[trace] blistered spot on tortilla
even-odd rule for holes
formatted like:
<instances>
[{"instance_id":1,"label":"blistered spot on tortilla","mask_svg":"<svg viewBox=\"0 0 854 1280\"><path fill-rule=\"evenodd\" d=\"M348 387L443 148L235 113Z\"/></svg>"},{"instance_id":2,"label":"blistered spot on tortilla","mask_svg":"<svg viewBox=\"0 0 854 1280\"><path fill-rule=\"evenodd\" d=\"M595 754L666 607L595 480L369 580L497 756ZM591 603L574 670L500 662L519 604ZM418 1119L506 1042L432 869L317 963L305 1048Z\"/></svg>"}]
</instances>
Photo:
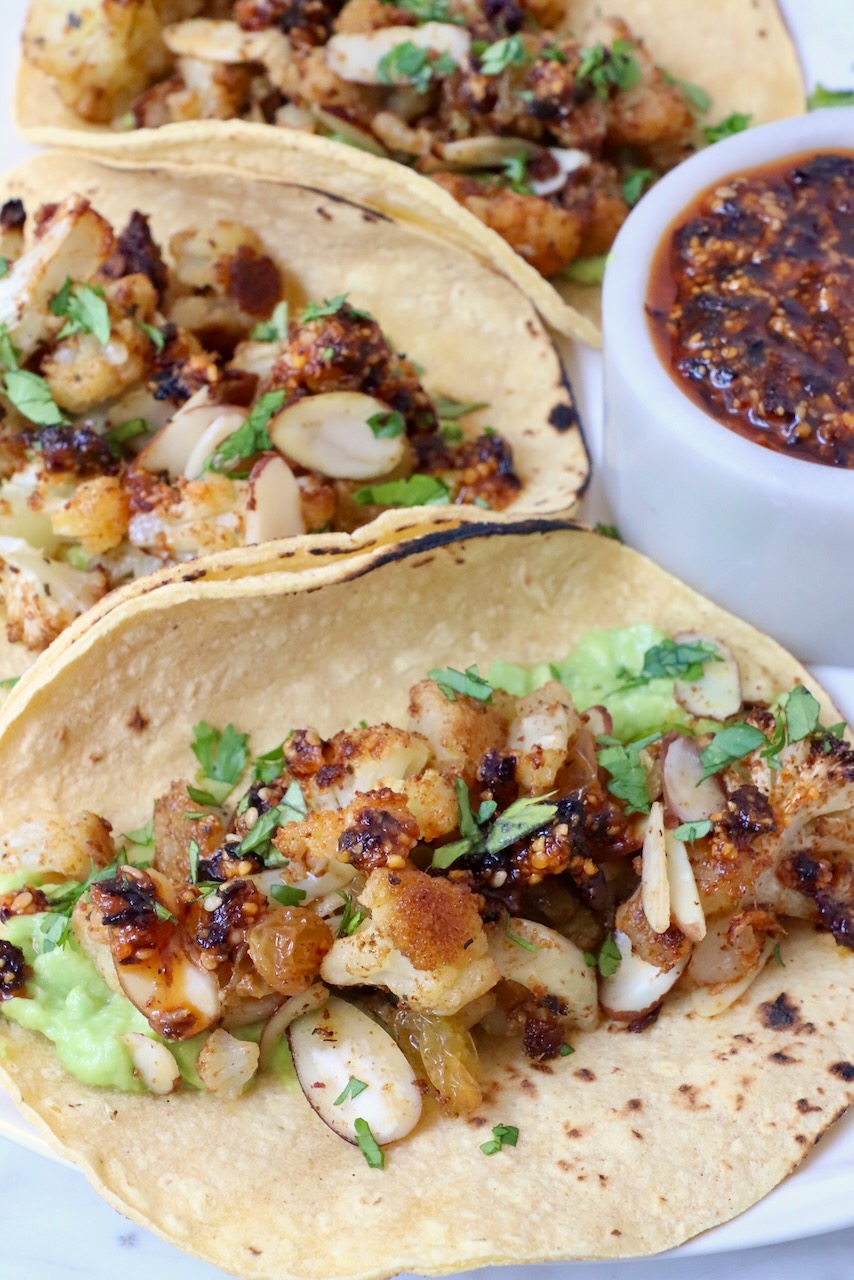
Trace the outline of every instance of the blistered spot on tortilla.
<instances>
[{"instance_id":1,"label":"blistered spot on tortilla","mask_svg":"<svg viewBox=\"0 0 854 1280\"><path fill-rule=\"evenodd\" d=\"M262 1256L262 1250L256 1247L249 1245L251 1246L247 1246L249 1252L255 1256L259 1257Z\"/></svg>"},{"instance_id":2,"label":"blistered spot on tortilla","mask_svg":"<svg viewBox=\"0 0 854 1280\"><path fill-rule=\"evenodd\" d=\"M480 1128L487 1124L488 1122L486 1118L482 1116L471 1116L468 1120L469 1125L476 1128Z\"/></svg>"},{"instance_id":3,"label":"blistered spot on tortilla","mask_svg":"<svg viewBox=\"0 0 854 1280\"><path fill-rule=\"evenodd\" d=\"M784 1052L778 1051L768 1055L768 1060L779 1065L788 1065L799 1061Z\"/></svg>"},{"instance_id":4,"label":"blistered spot on tortilla","mask_svg":"<svg viewBox=\"0 0 854 1280\"><path fill-rule=\"evenodd\" d=\"M181 575L181 580L185 582L193 582L203 578L206 576L206 569L197 569ZM231 566L223 566L227 568Z\"/></svg>"},{"instance_id":5,"label":"blistered spot on tortilla","mask_svg":"<svg viewBox=\"0 0 854 1280\"><path fill-rule=\"evenodd\" d=\"M642 1033L655 1024L659 1018L661 1006L659 1005L627 1025L626 1029L627 1033L638 1034Z\"/></svg>"},{"instance_id":6,"label":"blistered spot on tortilla","mask_svg":"<svg viewBox=\"0 0 854 1280\"><path fill-rule=\"evenodd\" d=\"M593 1082L596 1078L595 1074L587 1068L580 1068L574 1072L575 1077L586 1082Z\"/></svg>"},{"instance_id":7,"label":"blistered spot on tortilla","mask_svg":"<svg viewBox=\"0 0 854 1280\"><path fill-rule=\"evenodd\" d=\"M846 1082L854 1081L854 1064L847 1061L840 1061L830 1065L829 1069L831 1073Z\"/></svg>"},{"instance_id":8,"label":"blistered spot on tortilla","mask_svg":"<svg viewBox=\"0 0 854 1280\"><path fill-rule=\"evenodd\" d=\"M529 1077L523 1077L520 1082L520 1086L523 1091L536 1098L538 1092L536 1085Z\"/></svg>"},{"instance_id":9,"label":"blistered spot on tortilla","mask_svg":"<svg viewBox=\"0 0 854 1280\"><path fill-rule=\"evenodd\" d=\"M332 215L329 213L330 212L319 205L316 209L317 214L326 221L331 222L334 220Z\"/></svg>"},{"instance_id":10,"label":"blistered spot on tortilla","mask_svg":"<svg viewBox=\"0 0 854 1280\"><path fill-rule=\"evenodd\" d=\"M735 1099L735 1109L737 1112L743 1109L745 1098L744 1094L738 1093Z\"/></svg>"},{"instance_id":11,"label":"blistered spot on tortilla","mask_svg":"<svg viewBox=\"0 0 854 1280\"><path fill-rule=\"evenodd\" d=\"M633 1137L639 1141L644 1141L644 1137L641 1132L633 1128L631 1131Z\"/></svg>"},{"instance_id":12,"label":"blistered spot on tortilla","mask_svg":"<svg viewBox=\"0 0 854 1280\"><path fill-rule=\"evenodd\" d=\"M626 1107L627 1111L637 1111L643 1109L643 1101L639 1098L632 1098L627 1101Z\"/></svg>"},{"instance_id":13,"label":"blistered spot on tortilla","mask_svg":"<svg viewBox=\"0 0 854 1280\"><path fill-rule=\"evenodd\" d=\"M532 1062L528 1064L532 1070L545 1074L551 1075L554 1071L553 1067L548 1062Z\"/></svg>"},{"instance_id":14,"label":"blistered spot on tortilla","mask_svg":"<svg viewBox=\"0 0 854 1280\"><path fill-rule=\"evenodd\" d=\"M611 1236L615 1237L619 1237L623 1234L619 1229L615 1228L610 1232Z\"/></svg>"},{"instance_id":15,"label":"blistered spot on tortilla","mask_svg":"<svg viewBox=\"0 0 854 1280\"><path fill-rule=\"evenodd\" d=\"M145 716L137 705L133 711L127 722L127 727L134 732L142 732L149 726L149 719Z\"/></svg>"},{"instance_id":16,"label":"blistered spot on tortilla","mask_svg":"<svg viewBox=\"0 0 854 1280\"><path fill-rule=\"evenodd\" d=\"M89 759L91 764L96 765L102 762L104 758L103 753L97 752L93 753L90 753Z\"/></svg>"},{"instance_id":17,"label":"blistered spot on tortilla","mask_svg":"<svg viewBox=\"0 0 854 1280\"><path fill-rule=\"evenodd\" d=\"M768 1029L773 1030L789 1029L794 1026L799 1017L799 1007L791 1001L784 991L772 1002L766 1002L758 1006L758 1012L763 1025Z\"/></svg>"},{"instance_id":18,"label":"blistered spot on tortilla","mask_svg":"<svg viewBox=\"0 0 854 1280\"><path fill-rule=\"evenodd\" d=\"M423 567L433 562L435 557L431 555L418 560L411 561L413 569Z\"/></svg>"},{"instance_id":19,"label":"blistered spot on tortilla","mask_svg":"<svg viewBox=\"0 0 854 1280\"><path fill-rule=\"evenodd\" d=\"M573 406L565 403L561 403L554 406L549 415L549 424L561 433L568 431L575 427L579 426L578 416Z\"/></svg>"},{"instance_id":20,"label":"blistered spot on tortilla","mask_svg":"<svg viewBox=\"0 0 854 1280\"><path fill-rule=\"evenodd\" d=\"M798 1144L803 1145L807 1144L808 1139L805 1135L801 1134L795 1134L795 1140Z\"/></svg>"},{"instance_id":21,"label":"blistered spot on tortilla","mask_svg":"<svg viewBox=\"0 0 854 1280\"><path fill-rule=\"evenodd\" d=\"M568 1122L564 1122L564 1131L567 1138L572 1139L578 1139L583 1137L584 1133L583 1129L576 1127L570 1126Z\"/></svg>"},{"instance_id":22,"label":"blistered spot on tortilla","mask_svg":"<svg viewBox=\"0 0 854 1280\"><path fill-rule=\"evenodd\" d=\"M566 1173L571 1172L573 1167L571 1163L562 1159L557 1161L557 1166L561 1171Z\"/></svg>"},{"instance_id":23,"label":"blistered spot on tortilla","mask_svg":"<svg viewBox=\"0 0 854 1280\"><path fill-rule=\"evenodd\" d=\"M821 1112L822 1108L821 1107L812 1105L807 1098L799 1098L796 1103L797 1110L802 1114L807 1114L813 1112Z\"/></svg>"},{"instance_id":24,"label":"blistered spot on tortilla","mask_svg":"<svg viewBox=\"0 0 854 1280\"><path fill-rule=\"evenodd\" d=\"M686 1109L693 1111L710 1110L710 1104L700 1101L699 1090L697 1086L691 1084L683 1083L678 1087L676 1100L679 1105Z\"/></svg>"}]
</instances>

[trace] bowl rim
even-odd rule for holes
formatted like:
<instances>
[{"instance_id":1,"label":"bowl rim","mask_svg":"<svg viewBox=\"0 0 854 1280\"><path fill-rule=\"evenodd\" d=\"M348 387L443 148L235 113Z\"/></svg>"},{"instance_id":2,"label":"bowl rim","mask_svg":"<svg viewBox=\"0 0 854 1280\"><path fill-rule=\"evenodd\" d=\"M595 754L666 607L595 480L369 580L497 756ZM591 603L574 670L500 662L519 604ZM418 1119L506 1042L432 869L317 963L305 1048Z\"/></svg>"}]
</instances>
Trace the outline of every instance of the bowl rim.
<instances>
[{"instance_id":1,"label":"bowl rim","mask_svg":"<svg viewBox=\"0 0 854 1280\"><path fill-rule=\"evenodd\" d=\"M810 493L818 497L851 499L854 474L850 468L838 468L767 449L734 431L697 405L677 383L663 363L654 342L645 309L651 264L667 229L704 189L723 179L785 157L825 151L844 150L854 155L854 107L830 108L750 128L699 151L660 179L632 210L615 241L608 259L603 291L603 324L605 367L606 427L611 371L618 364L630 374L631 391L662 434L718 466L725 463L760 486ZM759 448L762 452L762 467L757 466Z\"/></svg>"}]
</instances>

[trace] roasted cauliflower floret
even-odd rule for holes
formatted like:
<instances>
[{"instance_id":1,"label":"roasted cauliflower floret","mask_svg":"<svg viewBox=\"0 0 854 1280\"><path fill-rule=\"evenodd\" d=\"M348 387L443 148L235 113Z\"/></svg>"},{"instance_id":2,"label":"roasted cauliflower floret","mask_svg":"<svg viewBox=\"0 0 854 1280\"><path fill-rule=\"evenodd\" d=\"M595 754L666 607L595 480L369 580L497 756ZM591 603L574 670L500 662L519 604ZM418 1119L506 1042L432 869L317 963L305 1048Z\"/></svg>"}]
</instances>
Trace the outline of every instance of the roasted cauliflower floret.
<instances>
[{"instance_id":1,"label":"roasted cauliflower floret","mask_svg":"<svg viewBox=\"0 0 854 1280\"><path fill-rule=\"evenodd\" d=\"M205 292L229 299L249 323L270 315L282 295L282 279L277 265L265 252L263 243L254 231L238 223L220 221L211 229L181 231L171 238L170 247L175 263L175 277L178 285L195 293Z\"/></svg>"},{"instance_id":2,"label":"roasted cauliflower floret","mask_svg":"<svg viewBox=\"0 0 854 1280\"><path fill-rule=\"evenodd\" d=\"M75 539L87 554L98 555L119 545L127 534L129 521L129 500L117 476L100 476L82 482L65 505L51 517L54 532L64 537Z\"/></svg>"},{"instance_id":3,"label":"roasted cauliflower floret","mask_svg":"<svg viewBox=\"0 0 854 1280\"><path fill-rule=\"evenodd\" d=\"M160 501L148 509L135 511L131 516L128 535L131 543L164 560L180 561L199 555L243 545L245 485L218 473L208 472L203 477L191 481L181 478L172 486L161 486L159 491Z\"/></svg>"},{"instance_id":4,"label":"roasted cauliflower floret","mask_svg":"<svg viewBox=\"0 0 854 1280\"><path fill-rule=\"evenodd\" d=\"M6 630L9 641L23 643L27 648L38 651L44 649L78 616L90 608L106 593L108 586L106 574L100 569L79 571L64 563L48 559L20 539L0 537L0 577L6 614Z\"/></svg>"},{"instance_id":5,"label":"roasted cauliflower floret","mask_svg":"<svg viewBox=\"0 0 854 1280\"><path fill-rule=\"evenodd\" d=\"M31 870L55 875L63 879L84 881L98 868L106 865L114 858L114 848L109 824L93 813L84 811L74 818L62 817L57 813L47 812L5 825L0 838L0 875Z\"/></svg>"},{"instance_id":6,"label":"roasted cauliflower floret","mask_svg":"<svg viewBox=\"0 0 854 1280\"><path fill-rule=\"evenodd\" d=\"M373 871L359 900L371 910L371 918L350 936L337 939L320 967L323 980L335 986L368 984L384 987L417 1009L442 1015L452 1015L491 989L499 979L498 970L489 955L487 941L473 896L467 889L440 878L434 878L412 868Z\"/></svg>"},{"instance_id":7,"label":"roasted cauliflower floret","mask_svg":"<svg viewBox=\"0 0 854 1280\"><path fill-rule=\"evenodd\" d=\"M409 719L411 728L425 737L430 746L435 763L441 769L462 777L471 785L474 781L480 761L490 749L503 747L507 736L507 719L494 703L480 702L459 694L454 701L449 700L434 680L424 680L413 686L410 692Z\"/></svg>"},{"instance_id":8,"label":"roasted cauliflower floret","mask_svg":"<svg viewBox=\"0 0 854 1280\"><path fill-rule=\"evenodd\" d=\"M507 738L507 750L516 757L516 779L521 789L531 794L541 794L551 789L560 770L566 762L571 745L581 731L583 722L569 695L559 682L551 681L540 689L518 700Z\"/></svg>"}]
</instances>

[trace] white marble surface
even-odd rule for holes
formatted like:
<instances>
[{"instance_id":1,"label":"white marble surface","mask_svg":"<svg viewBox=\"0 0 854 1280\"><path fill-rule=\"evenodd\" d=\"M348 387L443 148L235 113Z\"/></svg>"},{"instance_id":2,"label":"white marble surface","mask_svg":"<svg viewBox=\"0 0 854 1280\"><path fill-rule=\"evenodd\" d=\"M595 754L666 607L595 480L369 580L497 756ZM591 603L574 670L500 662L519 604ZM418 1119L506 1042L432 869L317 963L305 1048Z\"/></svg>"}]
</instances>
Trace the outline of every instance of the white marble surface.
<instances>
[{"instance_id":1,"label":"white marble surface","mask_svg":"<svg viewBox=\"0 0 854 1280\"><path fill-rule=\"evenodd\" d=\"M97 1196L77 1171L46 1160L0 1138L0 1280L116 1280L148 1280L155 1274L166 1280L213 1280L224 1273L184 1256L119 1215ZM750 1280L847 1280L854 1276L854 1227L832 1234L722 1255L669 1257L646 1261L507 1269L502 1280L543 1280L548 1273L566 1280L712 1280L722 1276ZM809 81L839 87L854 84L854 0L783 0L783 6L799 42ZM9 109L17 51L14 35L21 22L26 0L1 0L6 38L0 43L0 167L5 168L25 156L27 149L13 134ZM578 370L579 391L594 449L598 441L598 358L585 352ZM794 1214L787 1234L810 1233L812 1219L808 1213L801 1223Z\"/></svg>"}]
</instances>

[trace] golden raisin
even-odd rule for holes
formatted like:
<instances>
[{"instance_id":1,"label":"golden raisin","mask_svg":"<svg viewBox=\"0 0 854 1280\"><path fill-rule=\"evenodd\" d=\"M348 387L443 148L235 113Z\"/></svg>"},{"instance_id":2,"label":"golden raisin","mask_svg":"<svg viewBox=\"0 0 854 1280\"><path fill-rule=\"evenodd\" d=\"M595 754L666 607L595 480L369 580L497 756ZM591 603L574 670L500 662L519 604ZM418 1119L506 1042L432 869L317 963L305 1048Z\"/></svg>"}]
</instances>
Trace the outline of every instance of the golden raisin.
<instances>
[{"instance_id":1,"label":"golden raisin","mask_svg":"<svg viewBox=\"0 0 854 1280\"><path fill-rule=\"evenodd\" d=\"M332 930L309 908L283 907L269 911L248 935L249 954L258 972L275 991L288 996L301 993L309 987L318 974L322 960L333 944Z\"/></svg>"}]
</instances>

